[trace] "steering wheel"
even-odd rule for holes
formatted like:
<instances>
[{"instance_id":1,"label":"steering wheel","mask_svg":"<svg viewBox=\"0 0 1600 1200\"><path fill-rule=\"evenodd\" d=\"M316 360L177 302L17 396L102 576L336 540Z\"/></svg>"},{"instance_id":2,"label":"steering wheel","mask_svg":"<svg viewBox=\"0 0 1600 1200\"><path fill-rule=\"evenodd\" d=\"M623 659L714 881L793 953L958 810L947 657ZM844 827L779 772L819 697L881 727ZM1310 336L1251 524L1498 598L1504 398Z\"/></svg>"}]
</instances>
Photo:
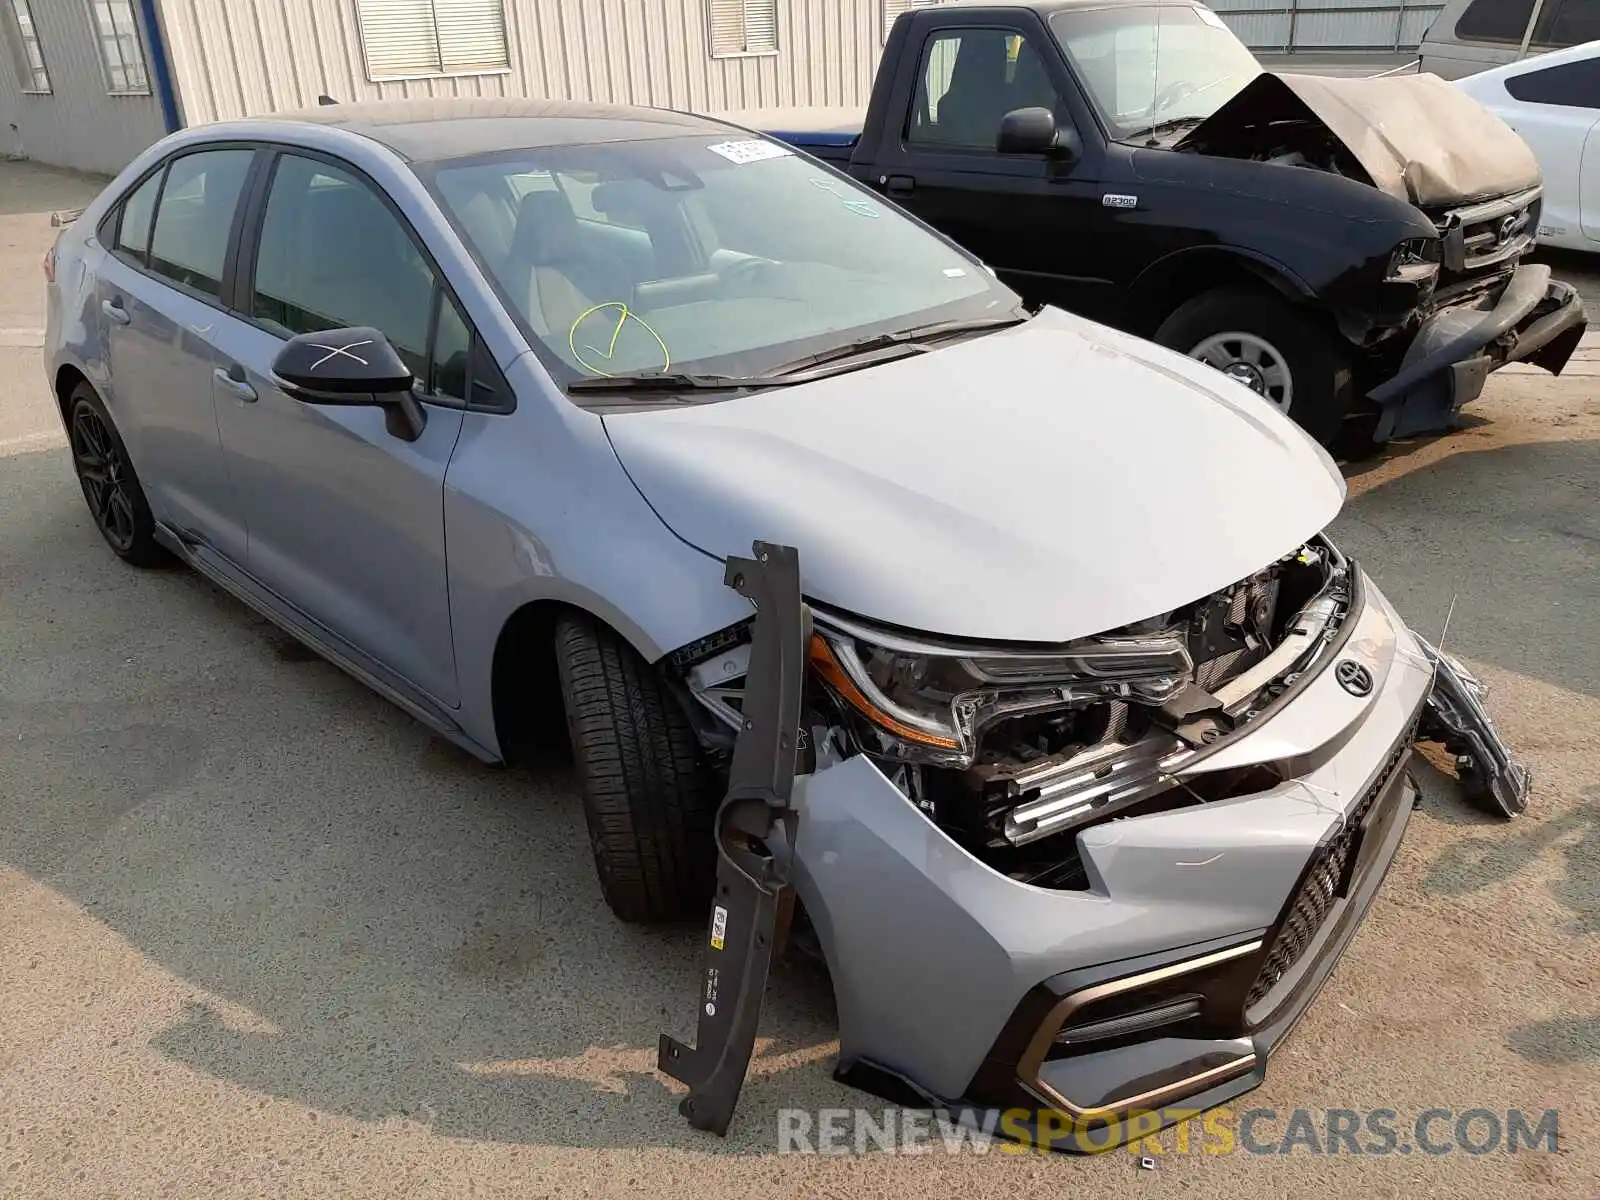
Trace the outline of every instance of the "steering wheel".
<instances>
[{"instance_id":1,"label":"steering wheel","mask_svg":"<svg viewBox=\"0 0 1600 1200\"><path fill-rule=\"evenodd\" d=\"M1177 81L1165 88L1156 96L1152 108L1152 116L1168 108L1197 91L1196 87L1190 80L1184 79Z\"/></svg>"},{"instance_id":2,"label":"steering wheel","mask_svg":"<svg viewBox=\"0 0 1600 1200\"><path fill-rule=\"evenodd\" d=\"M771 269L780 265L777 261L760 257L741 258L727 265L718 272L725 282L732 284L755 284L761 276Z\"/></svg>"}]
</instances>

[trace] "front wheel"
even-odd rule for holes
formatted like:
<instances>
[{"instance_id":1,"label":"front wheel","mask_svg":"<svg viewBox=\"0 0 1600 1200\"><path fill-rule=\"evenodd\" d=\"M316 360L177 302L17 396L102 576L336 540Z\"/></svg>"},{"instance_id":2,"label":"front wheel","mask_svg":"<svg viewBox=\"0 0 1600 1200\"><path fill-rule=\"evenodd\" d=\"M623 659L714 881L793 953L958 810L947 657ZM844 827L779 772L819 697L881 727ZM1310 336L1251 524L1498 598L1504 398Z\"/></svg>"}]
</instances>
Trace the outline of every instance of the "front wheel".
<instances>
[{"instance_id":1,"label":"front wheel","mask_svg":"<svg viewBox=\"0 0 1600 1200\"><path fill-rule=\"evenodd\" d=\"M1184 303L1159 327L1154 340L1216 369L1248 387L1290 417L1319 442L1327 446L1338 435L1354 399L1353 374L1348 360L1331 335L1281 297L1256 289L1232 288L1207 292Z\"/></svg>"},{"instance_id":2,"label":"front wheel","mask_svg":"<svg viewBox=\"0 0 1600 1200\"><path fill-rule=\"evenodd\" d=\"M554 647L575 764L579 772L591 845L603 895L616 916L630 922L664 921L704 914L715 882L716 856L713 825L720 798L700 757L698 742L688 720L658 674L617 634L590 618L573 615L557 622Z\"/></svg>"}]
</instances>

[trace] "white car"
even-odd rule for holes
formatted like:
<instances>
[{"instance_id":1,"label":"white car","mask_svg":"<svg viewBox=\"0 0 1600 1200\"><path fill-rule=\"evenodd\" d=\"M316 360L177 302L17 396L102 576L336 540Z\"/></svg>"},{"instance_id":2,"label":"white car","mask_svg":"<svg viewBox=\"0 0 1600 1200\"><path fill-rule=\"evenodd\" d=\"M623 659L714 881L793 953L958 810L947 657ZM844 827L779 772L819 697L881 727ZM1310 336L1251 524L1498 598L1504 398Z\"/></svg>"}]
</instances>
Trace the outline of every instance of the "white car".
<instances>
[{"instance_id":1,"label":"white car","mask_svg":"<svg viewBox=\"0 0 1600 1200\"><path fill-rule=\"evenodd\" d=\"M1570 249L1600 252L1600 41L1593 41L1475 74L1455 84L1503 119L1524 138L1539 158L1544 178L1544 201L1537 232L1539 243Z\"/></svg>"}]
</instances>

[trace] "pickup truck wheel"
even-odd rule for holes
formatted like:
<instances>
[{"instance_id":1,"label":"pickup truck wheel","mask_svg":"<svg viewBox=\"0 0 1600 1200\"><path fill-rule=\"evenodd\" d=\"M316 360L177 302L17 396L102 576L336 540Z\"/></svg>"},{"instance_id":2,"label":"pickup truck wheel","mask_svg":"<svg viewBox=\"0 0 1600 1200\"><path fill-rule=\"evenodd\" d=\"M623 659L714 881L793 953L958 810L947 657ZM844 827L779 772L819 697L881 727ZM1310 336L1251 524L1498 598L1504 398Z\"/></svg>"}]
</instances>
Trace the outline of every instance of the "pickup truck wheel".
<instances>
[{"instance_id":1,"label":"pickup truck wheel","mask_svg":"<svg viewBox=\"0 0 1600 1200\"><path fill-rule=\"evenodd\" d=\"M652 668L618 635L591 619L576 616L560 619L554 631L555 652L574 760L580 777L586 818L602 894L617 918L631 922L668 921L704 914L715 880L714 818L719 802L687 718Z\"/></svg>"},{"instance_id":2,"label":"pickup truck wheel","mask_svg":"<svg viewBox=\"0 0 1600 1200\"><path fill-rule=\"evenodd\" d=\"M1215 368L1252 389L1303 427L1311 435L1326 446L1339 432L1354 397L1352 367L1329 335L1278 297L1250 289L1222 289L1195 297L1178 308L1160 327L1154 340Z\"/></svg>"}]
</instances>

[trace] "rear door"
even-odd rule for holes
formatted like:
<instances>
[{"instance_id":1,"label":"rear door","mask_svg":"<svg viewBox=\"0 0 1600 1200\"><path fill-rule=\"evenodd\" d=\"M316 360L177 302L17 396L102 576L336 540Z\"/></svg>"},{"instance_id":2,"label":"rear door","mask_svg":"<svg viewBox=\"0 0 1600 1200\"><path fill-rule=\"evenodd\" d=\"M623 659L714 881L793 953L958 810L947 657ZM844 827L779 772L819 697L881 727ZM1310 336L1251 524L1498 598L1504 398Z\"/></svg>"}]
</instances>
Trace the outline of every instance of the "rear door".
<instances>
[{"instance_id":1,"label":"rear door","mask_svg":"<svg viewBox=\"0 0 1600 1200\"><path fill-rule=\"evenodd\" d=\"M899 128L885 129L874 176L865 180L981 258L1030 301L1054 303L1094 316L1110 308L1115 231L1101 204L1099 139L1081 138L1086 152L1071 163L1042 154L999 154L996 143L1003 115L1020 107L1051 108L1063 130L1076 130L1088 115L1049 34L1029 11L1004 14L952 10L912 31L902 56L889 122Z\"/></svg>"},{"instance_id":2,"label":"rear door","mask_svg":"<svg viewBox=\"0 0 1600 1200\"><path fill-rule=\"evenodd\" d=\"M1578 238L1600 239L1600 138L1600 58L1579 58L1538 69L1531 62L1502 81L1511 104L1503 116L1537 155L1544 178L1544 196L1540 217L1540 236L1559 239L1571 247Z\"/></svg>"},{"instance_id":3,"label":"rear door","mask_svg":"<svg viewBox=\"0 0 1600 1200\"><path fill-rule=\"evenodd\" d=\"M218 364L215 336L225 316L223 301L232 235L255 149L237 145L200 148L169 159L132 189L101 233L110 251L103 259L96 282L110 365L109 407L133 458L157 520L242 562L245 538L241 513L223 461L212 397L212 375Z\"/></svg>"},{"instance_id":4,"label":"rear door","mask_svg":"<svg viewBox=\"0 0 1600 1200\"><path fill-rule=\"evenodd\" d=\"M238 314L227 322L221 341L226 360L217 383L217 409L222 441L249 528L247 564L250 576L381 669L445 707L459 701L448 604L443 517L444 475L462 425L471 329L409 227L376 185L348 164L308 153L284 151L264 173L264 193L254 202L240 253ZM427 420L421 435L411 442L389 429L378 407L324 407L292 399L273 384L272 364L285 340L295 334L357 325L380 328L414 372Z\"/></svg>"}]
</instances>

